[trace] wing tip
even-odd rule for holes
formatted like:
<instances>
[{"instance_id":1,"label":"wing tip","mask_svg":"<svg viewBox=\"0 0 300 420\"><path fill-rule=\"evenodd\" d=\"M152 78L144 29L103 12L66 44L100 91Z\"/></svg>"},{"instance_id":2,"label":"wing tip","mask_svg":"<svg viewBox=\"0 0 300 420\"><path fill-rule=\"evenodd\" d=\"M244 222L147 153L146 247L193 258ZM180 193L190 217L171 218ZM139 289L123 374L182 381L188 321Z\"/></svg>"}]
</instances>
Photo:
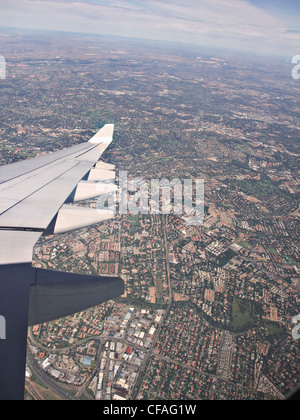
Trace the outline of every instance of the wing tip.
<instances>
[{"instance_id":1,"label":"wing tip","mask_svg":"<svg viewBox=\"0 0 300 420\"><path fill-rule=\"evenodd\" d=\"M113 139L114 127L115 127L114 124L106 124L91 138L89 142L92 143L102 143L109 144L111 143Z\"/></svg>"}]
</instances>

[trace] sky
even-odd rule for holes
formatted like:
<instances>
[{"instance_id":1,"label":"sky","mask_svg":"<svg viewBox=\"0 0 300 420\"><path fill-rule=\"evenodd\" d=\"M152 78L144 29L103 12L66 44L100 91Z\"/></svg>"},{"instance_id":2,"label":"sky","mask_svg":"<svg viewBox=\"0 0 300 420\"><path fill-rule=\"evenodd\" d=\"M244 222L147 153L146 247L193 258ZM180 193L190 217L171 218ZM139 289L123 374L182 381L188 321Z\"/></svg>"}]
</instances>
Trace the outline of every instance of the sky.
<instances>
[{"instance_id":1,"label":"sky","mask_svg":"<svg viewBox=\"0 0 300 420\"><path fill-rule=\"evenodd\" d=\"M52 30L58 31L87 33L166 41L184 42L186 43L237 49L262 53L294 56L300 54L300 0L294 0L76 0L0 0L0 27Z\"/></svg>"}]
</instances>

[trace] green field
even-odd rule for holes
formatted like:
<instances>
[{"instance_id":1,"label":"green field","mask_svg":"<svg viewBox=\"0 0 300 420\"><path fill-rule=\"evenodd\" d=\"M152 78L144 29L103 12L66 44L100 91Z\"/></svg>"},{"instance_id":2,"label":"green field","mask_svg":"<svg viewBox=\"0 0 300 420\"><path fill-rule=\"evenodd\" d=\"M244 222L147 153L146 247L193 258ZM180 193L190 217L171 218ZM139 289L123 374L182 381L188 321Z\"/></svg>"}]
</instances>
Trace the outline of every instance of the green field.
<instances>
[{"instance_id":1,"label":"green field","mask_svg":"<svg viewBox=\"0 0 300 420\"><path fill-rule=\"evenodd\" d=\"M278 253L275 248L271 247L268 249L270 254L273 255L278 255Z\"/></svg>"},{"instance_id":2,"label":"green field","mask_svg":"<svg viewBox=\"0 0 300 420\"><path fill-rule=\"evenodd\" d=\"M287 338L287 334L286 333L278 324L270 322L268 322L265 324L266 330L266 338L269 343L272 343L273 340L278 338L285 339Z\"/></svg>"},{"instance_id":3,"label":"green field","mask_svg":"<svg viewBox=\"0 0 300 420\"><path fill-rule=\"evenodd\" d=\"M139 215L129 214L127 217L128 221L133 222L137 222L139 219Z\"/></svg>"},{"instance_id":4,"label":"green field","mask_svg":"<svg viewBox=\"0 0 300 420\"><path fill-rule=\"evenodd\" d=\"M280 188L268 178L266 176L262 176L261 180L257 181L258 180L233 180L229 183L238 187L246 194L257 198L261 200L266 199L272 195L276 195L285 199L290 200L291 198L289 194L280 190Z\"/></svg>"},{"instance_id":5,"label":"green field","mask_svg":"<svg viewBox=\"0 0 300 420\"><path fill-rule=\"evenodd\" d=\"M253 320L253 313L252 306L251 302L235 297L233 302L232 309L232 326L236 331L240 331L251 325L251 324Z\"/></svg>"},{"instance_id":6,"label":"green field","mask_svg":"<svg viewBox=\"0 0 300 420\"><path fill-rule=\"evenodd\" d=\"M242 246L243 248L250 249L251 247L251 245L245 241L241 240L243 241L238 242L238 245Z\"/></svg>"}]
</instances>

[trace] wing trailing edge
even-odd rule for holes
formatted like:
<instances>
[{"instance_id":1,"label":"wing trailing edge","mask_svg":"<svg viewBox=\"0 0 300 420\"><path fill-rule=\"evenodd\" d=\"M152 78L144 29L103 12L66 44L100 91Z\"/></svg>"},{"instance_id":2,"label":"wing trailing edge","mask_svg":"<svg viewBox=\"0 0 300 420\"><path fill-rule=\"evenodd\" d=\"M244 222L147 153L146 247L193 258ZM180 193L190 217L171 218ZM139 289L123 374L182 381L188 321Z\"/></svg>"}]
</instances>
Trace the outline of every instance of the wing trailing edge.
<instances>
[{"instance_id":1,"label":"wing trailing edge","mask_svg":"<svg viewBox=\"0 0 300 420\"><path fill-rule=\"evenodd\" d=\"M30 286L30 300L28 325L31 326L51 321L65 317L99 305L105 302L116 298L124 294L124 283L122 279L118 277L101 277L93 275L74 274L65 272L56 272L48 270L35 269L34 277L36 282Z\"/></svg>"},{"instance_id":2,"label":"wing trailing edge","mask_svg":"<svg viewBox=\"0 0 300 420\"><path fill-rule=\"evenodd\" d=\"M52 234L52 233L57 234L66 233L100 223L114 218L114 212L111 210L103 210L71 205L64 205L60 210L56 218L53 223L53 228L48 227L47 233Z\"/></svg>"}]
</instances>

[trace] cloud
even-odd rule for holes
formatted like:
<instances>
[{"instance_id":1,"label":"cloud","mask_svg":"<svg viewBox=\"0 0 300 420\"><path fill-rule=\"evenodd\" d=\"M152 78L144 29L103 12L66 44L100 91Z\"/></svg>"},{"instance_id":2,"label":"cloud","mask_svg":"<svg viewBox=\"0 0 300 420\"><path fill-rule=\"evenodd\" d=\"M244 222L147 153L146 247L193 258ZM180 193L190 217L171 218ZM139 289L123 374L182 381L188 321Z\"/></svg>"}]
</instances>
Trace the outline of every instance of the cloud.
<instances>
[{"instance_id":1,"label":"cloud","mask_svg":"<svg viewBox=\"0 0 300 420\"><path fill-rule=\"evenodd\" d=\"M281 0L274 0L277 5L276 10L270 10L266 6L266 0L131 0L30 0L13 0L3 2L0 0L0 26L20 27L114 35L158 40L175 41L224 47L232 47L247 50L259 50L263 52L296 54L299 43L298 24L298 16L281 11ZM290 2L295 8L295 0L286 0Z\"/></svg>"},{"instance_id":2,"label":"cloud","mask_svg":"<svg viewBox=\"0 0 300 420\"><path fill-rule=\"evenodd\" d=\"M300 5L299 0L248 0L250 4L251 4L257 7L275 12L283 13L287 15L291 15L295 13L299 13L300 11Z\"/></svg>"},{"instance_id":3,"label":"cloud","mask_svg":"<svg viewBox=\"0 0 300 420\"><path fill-rule=\"evenodd\" d=\"M109 5L112 7L119 8L127 10L136 11L140 11L144 10L136 7L135 7L125 4L115 4L113 3Z\"/></svg>"}]
</instances>

